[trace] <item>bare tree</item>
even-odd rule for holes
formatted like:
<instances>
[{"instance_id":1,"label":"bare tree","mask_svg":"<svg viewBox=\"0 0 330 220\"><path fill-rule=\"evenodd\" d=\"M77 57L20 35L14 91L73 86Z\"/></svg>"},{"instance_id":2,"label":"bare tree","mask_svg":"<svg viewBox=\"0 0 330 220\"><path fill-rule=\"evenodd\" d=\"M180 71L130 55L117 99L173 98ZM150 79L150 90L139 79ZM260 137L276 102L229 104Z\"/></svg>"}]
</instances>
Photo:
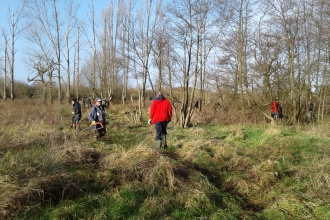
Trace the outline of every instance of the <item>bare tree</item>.
<instances>
[{"instance_id":1,"label":"bare tree","mask_svg":"<svg viewBox=\"0 0 330 220\"><path fill-rule=\"evenodd\" d=\"M107 95L110 101L112 101L114 94L115 89L117 88L119 76L119 65L117 65L117 48L119 36L119 28L121 24L121 20L120 18L122 13L123 1L117 1L117 13L115 14L113 9L114 7L114 3L115 2L111 1L107 9L103 14L103 19L104 23L103 30L103 34L101 37L102 52L103 56L102 71L101 69L102 75L102 83L104 84L102 93Z\"/></svg>"},{"instance_id":2,"label":"bare tree","mask_svg":"<svg viewBox=\"0 0 330 220\"><path fill-rule=\"evenodd\" d=\"M243 110L243 116L246 106L250 107L251 91L251 80L249 66L249 62L251 55L251 34L253 31L252 27L254 26L252 20L254 15L253 11L255 8L255 0L235 0L229 2L217 1L217 7L219 19L219 30L221 34L218 46L220 50L218 61L219 67L223 75L227 79L223 82L230 82L228 86L232 88L232 98L240 102L239 107Z\"/></svg>"},{"instance_id":3,"label":"bare tree","mask_svg":"<svg viewBox=\"0 0 330 220\"><path fill-rule=\"evenodd\" d=\"M53 85L52 87L53 81L52 81L54 76L53 73L57 64L52 60L46 60L41 56L40 55L37 63L33 60L31 60L35 74L32 78L28 78L28 82L41 83L41 84L43 88L43 100L45 103L47 99L47 95L48 95L48 99L51 104L53 103L53 92L52 94Z\"/></svg>"},{"instance_id":4,"label":"bare tree","mask_svg":"<svg viewBox=\"0 0 330 220\"><path fill-rule=\"evenodd\" d=\"M281 91L284 92L285 90L285 85L288 81L288 77L280 73L286 71L285 67L281 65L281 61L280 57L283 51L282 43L282 39L280 35L274 31L271 30L271 27L268 28L264 27L263 29L259 28L259 31L255 34L254 39L254 47L253 52L254 60L254 64L251 65L251 69L254 73L253 78L255 93L261 94L261 101L268 102L275 97L279 97Z\"/></svg>"},{"instance_id":5,"label":"bare tree","mask_svg":"<svg viewBox=\"0 0 330 220\"><path fill-rule=\"evenodd\" d=\"M149 78L150 83L155 94L156 94L157 91L161 91L163 83L164 77L163 71L165 67L164 61L165 57L165 51L169 42L170 37L166 30L166 26L164 23L157 31L155 42L153 46L154 65L155 65L158 71L157 77L153 80L157 83L156 84L155 88L153 87L152 80Z\"/></svg>"},{"instance_id":6,"label":"bare tree","mask_svg":"<svg viewBox=\"0 0 330 220\"><path fill-rule=\"evenodd\" d=\"M138 72L138 78L140 79L141 89L141 94L140 94L142 106L145 106L145 96L147 85L147 80L149 76L150 72L151 58L153 42L155 38L156 30L159 23L159 17L162 6L162 0L153 1L151 0L147 0L145 5L142 5L138 13L137 21L134 25L134 33L132 36L130 43L131 43L130 47L134 53L134 60L133 60L139 69Z\"/></svg>"},{"instance_id":7,"label":"bare tree","mask_svg":"<svg viewBox=\"0 0 330 220\"><path fill-rule=\"evenodd\" d=\"M100 42L101 48L99 64L99 73L98 77L100 80L100 88L102 98L107 95L107 93L108 89L112 88L109 84L113 80L107 80L113 77L114 72L111 73L113 74L109 74L110 70L114 70L114 61L110 54L114 54L113 50L116 49L111 46L109 46L113 40L112 35L113 24L112 20L113 16L113 5L111 5L111 1L110 6L102 13L103 25L103 33L100 37ZM109 92L112 93L112 91Z\"/></svg>"},{"instance_id":8,"label":"bare tree","mask_svg":"<svg viewBox=\"0 0 330 220\"><path fill-rule=\"evenodd\" d=\"M120 11L120 15L121 25L119 28L119 35L121 56L121 60L120 64L123 72L122 83L122 93L121 97L123 106L126 102L127 96L127 90L128 84L129 74L133 68L130 68L132 59L131 50L131 46L132 44L131 39L133 31L133 19L134 21L133 14L133 2L132 0L128 0L128 4L121 4L121 6L118 5Z\"/></svg>"},{"instance_id":9,"label":"bare tree","mask_svg":"<svg viewBox=\"0 0 330 220\"><path fill-rule=\"evenodd\" d=\"M66 27L65 40L66 53L65 54L66 66L67 80L66 85L67 83L66 94L66 98L69 99L72 94L71 87L71 62L70 55L72 47L74 47L74 42L71 47L71 44L70 39L72 31L72 29L76 26L73 22L77 21L76 20L76 15L79 5L75 6L73 2L73 0L69 0L68 2L67 0L65 7L67 11Z\"/></svg>"},{"instance_id":10,"label":"bare tree","mask_svg":"<svg viewBox=\"0 0 330 220\"><path fill-rule=\"evenodd\" d=\"M209 1L198 0L196 1L190 1L182 0L173 2L168 6L169 12L168 17L171 21L171 30L174 38L173 42L177 42L176 47L178 48L176 53L178 54L182 82L181 87L182 88L180 116L180 125L183 127L187 127L190 125L195 97L195 93L197 86L197 82L201 73L204 61L200 62L202 51L202 45L201 43L204 32L207 19L211 10L211 5Z\"/></svg>"},{"instance_id":11,"label":"bare tree","mask_svg":"<svg viewBox=\"0 0 330 220\"><path fill-rule=\"evenodd\" d=\"M301 111L301 99L303 95L303 90L305 90L305 79L307 73L304 69L304 65L300 62L308 56L307 48L303 49L304 39L308 33L303 34L307 14L304 15L304 2L294 0L286 1L278 0L276 1L262 1L267 19L266 21L268 25L272 25L280 35L284 43L282 46L283 50L282 57L285 63L286 69L285 74L289 75L289 102L291 103L290 116L290 121L295 122L300 119Z\"/></svg>"},{"instance_id":12,"label":"bare tree","mask_svg":"<svg viewBox=\"0 0 330 220\"><path fill-rule=\"evenodd\" d=\"M130 46L129 48L130 40L131 29L132 5L132 1L130 0L128 4L128 7L124 8L122 8L123 15L121 19L122 19L121 38L122 55L123 59L123 74L122 93L122 104L125 105L127 97L128 78L129 74L130 58Z\"/></svg>"},{"instance_id":13,"label":"bare tree","mask_svg":"<svg viewBox=\"0 0 330 220\"><path fill-rule=\"evenodd\" d=\"M61 58L62 54L61 49L61 34L62 36L61 28L63 24L61 20L60 13L58 9L58 0L28 0L28 10L29 16L34 25L29 28L30 30L27 37L30 42L38 47L45 52L45 47L49 47L53 49L46 52L52 51L52 55L48 55L47 57L51 56L56 58L56 66L57 75L56 73L57 83L57 91L58 100L62 103L62 94L61 96L62 88L61 81L62 77L61 72Z\"/></svg>"},{"instance_id":14,"label":"bare tree","mask_svg":"<svg viewBox=\"0 0 330 220\"><path fill-rule=\"evenodd\" d=\"M80 81L80 67L79 69L80 61L80 27L81 26L77 25L77 37L75 45L76 49L75 50L74 74L73 77L74 83L73 81L73 86L75 89L75 91L77 99L79 99L80 95L80 89L79 91Z\"/></svg>"},{"instance_id":15,"label":"bare tree","mask_svg":"<svg viewBox=\"0 0 330 220\"><path fill-rule=\"evenodd\" d=\"M25 1L23 0L18 3L18 5L17 9L13 12L12 12L9 7L7 17L10 24L11 45L10 52L11 50L11 55L12 56L8 57L10 65L10 97L13 101L15 97L14 88L14 80L15 60L15 55L17 52L15 48L15 43L17 39L24 29L24 28L20 23L21 19L23 18L23 14L25 5Z\"/></svg>"},{"instance_id":16,"label":"bare tree","mask_svg":"<svg viewBox=\"0 0 330 220\"><path fill-rule=\"evenodd\" d=\"M3 67L3 82L4 80L3 85L3 99L6 100L7 100L7 59L8 53L7 48L8 40L4 32L4 31L3 29L4 45L4 50Z\"/></svg>"},{"instance_id":17,"label":"bare tree","mask_svg":"<svg viewBox=\"0 0 330 220\"><path fill-rule=\"evenodd\" d=\"M317 119L323 119L326 111L326 102L329 95L328 89L329 81L329 54L330 46L329 42L330 38L329 34L330 10L330 5L329 1L320 0L318 1L309 1L309 14L312 15L310 19L306 21L307 31L309 31L308 35L314 43L307 44L311 52L309 59L311 70L307 77L308 91L307 95L308 99L319 99L321 104L318 106L318 110Z\"/></svg>"},{"instance_id":18,"label":"bare tree","mask_svg":"<svg viewBox=\"0 0 330 220\"><path fill-rule=\"evenodd\" d=\"M92 38L89 37L89 30L83 27L82 28L82 34L84 34L88 43L89 48L93 51L92 52L91 56L92 60L86 60L86 68L83 74L86 78L88 82L88 84L92 92L92 96L95 98L96 97L97 81L96 77L97 73L97 69L98 57L96 39L97 41L97 32L96 34L97 29L95 21L95 11L94 0L91 0L91 6L89 3L89 6L91 14L89 19L89 23L91 28L92 33Z\"/></svg>"}]
</instances>

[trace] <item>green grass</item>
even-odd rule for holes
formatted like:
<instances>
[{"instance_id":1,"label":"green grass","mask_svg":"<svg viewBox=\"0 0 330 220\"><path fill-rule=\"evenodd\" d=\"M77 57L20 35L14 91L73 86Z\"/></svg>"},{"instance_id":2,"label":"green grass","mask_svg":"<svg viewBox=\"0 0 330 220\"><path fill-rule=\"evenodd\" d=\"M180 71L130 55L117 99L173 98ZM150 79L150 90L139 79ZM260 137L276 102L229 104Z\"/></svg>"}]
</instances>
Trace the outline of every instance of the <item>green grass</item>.
<instances>
[{"instance_id":1,"label":"green grass","mask_svg":"<svg viewBox=\"0 0 330 220\"><path fill-rule=\"evenodd\" d=\"M2 141L0 145L0 218L5 219L234 219L330 219L330 200L328 194L330 187L330 140L327 136L327 127L314 126L308 125L299 127L262 125L199 125L186 129L176 127L171 123L168 129L168 150L156 149L154 128L143 122L135 124L125 119L122 115L124 111L118 107L109 110L109 124L107 134L100 143L93 141L92 135L88 130L88 122L82 121L83 130L79 133L64 126L70 119L70 106L60 106L52 111L47 107L48 116L41 114L42 121L31 120L38 117L33 112L40 113L43 109L27 108L24 115L27 125L0 128L0 137L12 140L10 143ZM47 122L46 117L55 118L53 122ZM11 124L4 119L3 124ZM12 115L20 120L19 116Z\"/></svg>"}]
</instances>

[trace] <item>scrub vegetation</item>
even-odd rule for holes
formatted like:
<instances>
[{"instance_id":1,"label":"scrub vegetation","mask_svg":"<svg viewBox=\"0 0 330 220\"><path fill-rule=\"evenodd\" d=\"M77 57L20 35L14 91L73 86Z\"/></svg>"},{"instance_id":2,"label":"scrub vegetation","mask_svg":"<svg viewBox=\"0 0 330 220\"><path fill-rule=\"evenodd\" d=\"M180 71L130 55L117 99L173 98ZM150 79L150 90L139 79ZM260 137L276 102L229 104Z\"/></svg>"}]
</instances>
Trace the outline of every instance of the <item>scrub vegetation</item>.
<instances>
[{"instance_id":1,"label":"scrub vegetation","mask_svg":"<svg viewBox=\"0 0 330 220\"><path fill-rule=\"evenodd\" d=\"M275 126L269 123L221 124L224 115L213 114L213 122L218 119L218 123L205 123L202 112L196 113L191 127L183 129L171 122L168 129L168 150L157 149L154 137L154 128L147 124L148 116L146 107L141 123L132 123L130 108L120 105L110 106L107 110L109 123L107 134L101 142L95 142L87 121L88 109L84 110L80 132L70 129L71 115L71 105L44 105L35 100L15 100L15 102L0 101L1 112L0 141L0 219L171 219L330 219L330 141L328 133L328 122L324 120L321 124L281 125ZM209 113L207 119L212 117Z\"/></svg>"}]
</instances>

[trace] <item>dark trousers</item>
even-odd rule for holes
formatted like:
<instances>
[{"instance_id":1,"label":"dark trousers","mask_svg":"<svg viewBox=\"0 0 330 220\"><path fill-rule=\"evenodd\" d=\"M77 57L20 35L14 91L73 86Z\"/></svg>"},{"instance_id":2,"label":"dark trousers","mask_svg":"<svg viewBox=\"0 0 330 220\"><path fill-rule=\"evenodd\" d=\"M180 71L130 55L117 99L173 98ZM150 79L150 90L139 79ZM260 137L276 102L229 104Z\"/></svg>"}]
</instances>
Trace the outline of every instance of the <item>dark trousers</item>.
<instances>
[{"instance_id":1,"label":"dark trousers","mask_svg":"<svg viewBox=\"0 0 330 220\"><path fill-rule=\"evenodd\" d=\"M156 140L162 140L162 135L167 135L167 129L166 131L167 123L166 121L162 121L164 122L159 122L155 123L156 133Z\"/></svg>"},{"instance_id":2,"label":"dark trousers","mask_svg":"<svg viewBox=\"0 0 330 220\"><path fill-rule=\"evenodd\" d=\"M76 129L77 127L80 131L79 119L80 120L79 116L75 115L72 117L72 123L71 128Z\"/></svg>"},{"instance_id":3,"label":"dark trousers","mask_svg":"<svg viewBox=\"0 0 330 220\"><path fill-rule=\"evenodd\" d=\"M105 135L106 133L106 124L104 123L102 123L103 127L100 125L98 124L97 123L95 132L99 138Z\"/></svg>"},{"instance_id":4,"label":"dark trousers","mask_svg":"<svg viewBox=\"0 0 330 220\"><path fill-rule=\"evenodd\" d=\"M73 115L72 118L72 124L74 125L78 125L80 120L79 116L77 115Z\"/></svg>"},{"instance_id":5,"label":"dark trousers","mask_svg":"<svg viewBox=\"0 0 330 220\"><path fill-rule=\"evenodd\" d=\"M277 116L279 116L278 112L271 112L271 117L275 119L276 119L280 118Z\"/></svg>"}]
</instances>

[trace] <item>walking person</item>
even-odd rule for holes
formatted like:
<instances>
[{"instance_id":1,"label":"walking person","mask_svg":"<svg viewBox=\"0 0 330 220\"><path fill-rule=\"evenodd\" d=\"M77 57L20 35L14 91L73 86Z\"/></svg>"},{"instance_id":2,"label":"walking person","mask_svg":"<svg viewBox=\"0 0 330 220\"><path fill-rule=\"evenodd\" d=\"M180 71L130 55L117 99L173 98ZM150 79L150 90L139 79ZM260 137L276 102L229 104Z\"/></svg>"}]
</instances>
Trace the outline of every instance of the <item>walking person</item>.
<instances>
[{"instance_id":1,"label":"walking person","mask_svg":"<svg viewBox=\"0 0 330 220\"><path fill-rule=\"evenodd\" d=\"M200 110L200 100L196 100L194 104L194 111L195 109L198 113Z\"/></svg>"},{"instance_id":2,"label":"walking person","mask_svg":"<svg viewBox=\"0 0 330 220\"><path fill-rule=\"evenodd\" d=\"M271 103L271 117L275 119L276 120L278 119L279 113L279 103L276 99L275 97Z\"/></svg>"},{"instance_id":3,"label":"walking person","mask_svg":"<svg viewBox=\"0 0 330 220\"><path fill-rule=\"evenodd\" d=\"M82 115L81 110L81 106L77 100L77 99L73 97L72 99L71 97L71 103L73 107L72 112L72 125L71 125L73 129L78 129L79 132L80 130L80 126L79 122L81 118Z\"/></svg>"},{"instance_id":4,"label":"walking person","mask_svg":"<svg viewBox=\"0 0 330 220\"><path fill-rule=\"evenodd\" d=\"M311 122L313 118L313 111L314 107L312 102L311 101L310 99L308 102L308 114L307 112L308 116L309 122Z\"/></svg>"},{"instance_id":5,"label":"walking person","mask_svg":"<svg viewBox=\"0 0 330 220\"><path fill-rule=\"evenodd\" d=\"M95 133L95 138L97 142L102 136L104 136L106 133L106 115L104 107L102 104L102 99L100 98L96 98L95 101L95 103L92 108L89 115L89 122L91 122L91 125Z\"/></svg>"},{"instance_id":6,"label":"walking person","mask_svg":"<svg viewBox=\"0 0 330 220\"><path fill-rule=\"evenodd\" d=\"M148 124L155 124L156 133L156 137L157 147L166 149L167 147L167 124L171 121L172 115L172 106L169 100L164 97L163 93L159 91L157 94L157 96L153 101L150 108L150 115L149 117Z\"/></svg>"}]
</instances>

